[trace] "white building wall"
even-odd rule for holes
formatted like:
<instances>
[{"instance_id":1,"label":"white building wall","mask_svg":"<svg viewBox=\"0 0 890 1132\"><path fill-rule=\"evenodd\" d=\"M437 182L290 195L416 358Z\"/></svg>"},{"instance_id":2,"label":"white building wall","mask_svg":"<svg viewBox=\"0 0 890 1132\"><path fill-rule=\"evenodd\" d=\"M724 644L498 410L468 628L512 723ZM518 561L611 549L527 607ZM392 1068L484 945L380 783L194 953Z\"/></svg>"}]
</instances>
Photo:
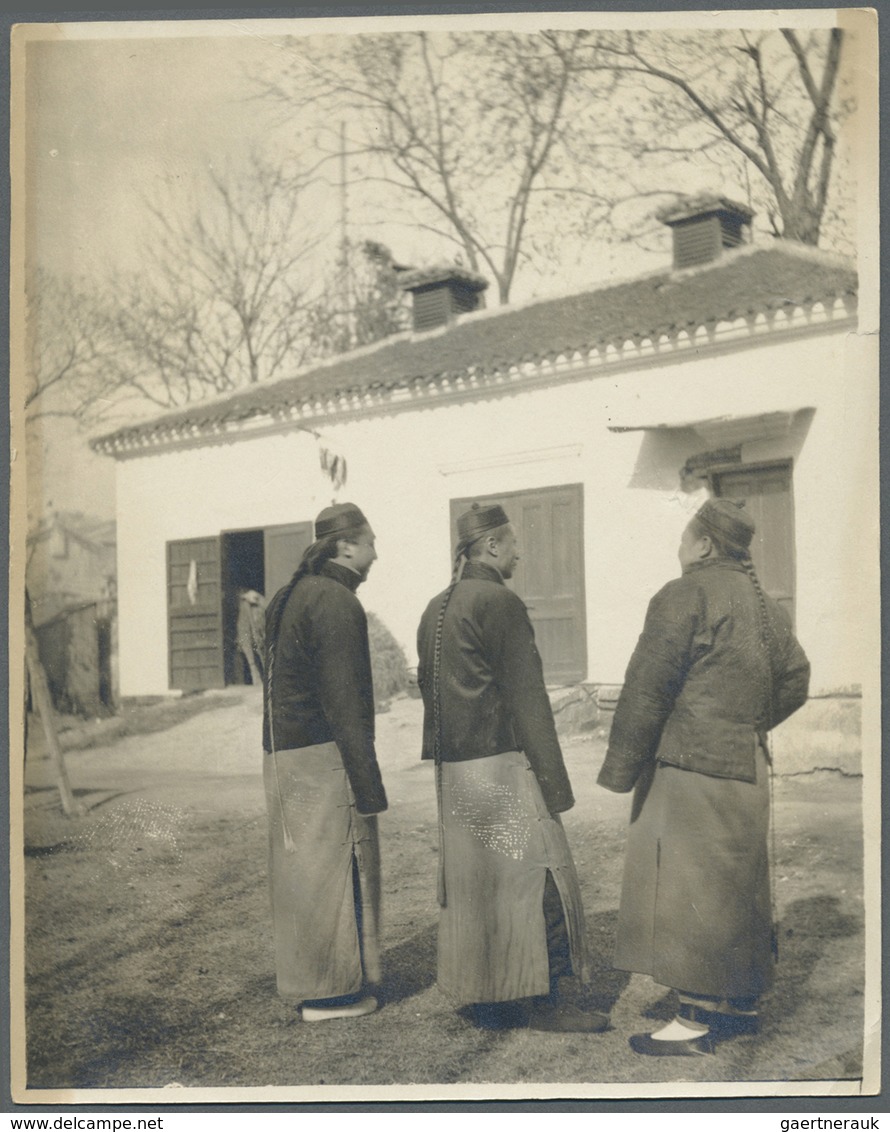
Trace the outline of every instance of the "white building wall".
<instances>
[{"instance_id":1,"label":"white building wall","mask_svg":"<svg viewBox=\"0 0 890 1132\"><path fill-rule=\"evenodd\" d=\"M866 610L847 594L862 547L850 506L868 480L877 417L867 382L852 393L850 346L845 335L833 334L763 345L718 356L689 357L650 369L574 381L566 385L472 402L444 404L325 426L323 444L348 459L349 478L338 498L354 500L365 510L376 532L379 558L360 593L367 608L381 615L414 664L416 623L428 600L450 580L449 499L573 483L583 483L589 681L619 684L652 593L678 572L676 549L684 525L703 497L682 492L678 474L687 457L709 446L688 429L612 432L609 425L672 425L722 416L743 416L813 407L812 420L799 417L789 436L743 447L744 462L793 458L796 518L798 632L814 663L814 686L827 688L858 682L857 619ZM168 540L311 519L336 493L319 468L316 441L302 431L128 459L119 464L119 556L122 694L159 694L167 691L165 545Z\"/></svg>"}]
</instances>

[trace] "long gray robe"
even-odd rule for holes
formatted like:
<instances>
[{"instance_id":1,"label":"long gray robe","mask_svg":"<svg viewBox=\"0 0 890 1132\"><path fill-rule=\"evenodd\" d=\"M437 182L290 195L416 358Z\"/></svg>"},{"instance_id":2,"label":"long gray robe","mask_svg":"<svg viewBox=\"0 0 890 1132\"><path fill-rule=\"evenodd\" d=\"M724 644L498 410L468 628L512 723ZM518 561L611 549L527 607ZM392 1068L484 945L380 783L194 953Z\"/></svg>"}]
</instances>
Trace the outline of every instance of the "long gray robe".
<instances>
[{"instance_id":1,"label":"long gray robe","mask_svg":"<svg viewBox=\"0 0 890 1132\"><path fill-rule=\"evenodd\" d=\"M578 878L559 815L575 803L556 731L531 622L522 600L505 586L499 572L483 564L470 561L452 593L444 616L441 652L441 738L438 765L442 835L440 849L438 986L459 1003L507 1001L549 993L551 967L544 902L548 873L552 876L562 909L572 972L585 982L589 977L589 962ZM418 631L419 679L425 706L423 758L436 756L434 679L436 628L444 594L428 605Z\"/></svg>"},{"instance_id":2,"label":"long gray robe","mask_svg":"<svg viewBox=\"0 0 890 1132\"><path fill-rule=\"evenodd\" d=\"M352 994L380 980L379 933L381 883L377 817L359 815L339 750L333 742L310 747L267 754L264 759L264 777L269 823L269 869L278 993L292 1003Z\"/></svg>"},{"instance_id":3,"label":"long gray robe","mask_svg":"<svg viewBox=\"0 0 890 1132\"><path fill-rule=\"evenodd\" d=\"M767 596L761 609L757 592L741 563L718 558L695 564L653 597L639 641L628 667L598 783L618 793L634 789L614 961L617 968L651 975L659 984L712 997L741 997L763 993L772 982L772 924L768 856L769 792L766 732L802 705L808 693L809 665L784 611Z\"/></svg>"}]
</instances>

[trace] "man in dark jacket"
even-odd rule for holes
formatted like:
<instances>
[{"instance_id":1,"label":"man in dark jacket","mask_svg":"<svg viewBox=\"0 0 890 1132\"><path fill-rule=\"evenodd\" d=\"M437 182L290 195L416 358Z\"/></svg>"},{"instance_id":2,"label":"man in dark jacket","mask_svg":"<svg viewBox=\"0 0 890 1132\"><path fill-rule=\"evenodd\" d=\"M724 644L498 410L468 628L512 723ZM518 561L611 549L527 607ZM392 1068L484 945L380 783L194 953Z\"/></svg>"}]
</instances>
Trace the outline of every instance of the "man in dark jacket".
<instances>
[{"instance_id":1,"label":"man in dark jacket","mask_svg":"<svg viewBox=\"0 0 890 1132\"><path fill-rule=\"evenodd\" d=\"M768 846L770 768L767 733L806 702L810 668L784 610L763 591L748 552L755 526L734 500L718 499L707 501L685 529L680 545L681 577L668 583L651 600L642 633L629 664L598 783L615 792L635 790L627 847L614 963L617 968L645 974L678 992L678 1017L653 1033L631 1036L634 1051L651 1056L696 1056L711 1052L717 1042L758 1030L757 1000L773 980L772 923Z\"/></svg>"},{"instance_id":2,"label":"man in dark jacket","mask_svg":"<svg viewBox=\"0 0 890 1132\"><path fill-rule=\"evenodd\" d=\"M303 1021L359 1016L376 1010L376 998L361 993L367 984L379 981L379 944L380 866L376 815L388 807L374 747L374 702L366 614L354 593L377 557L372 529L354 504L338 504L321 511L315 523L316 540L307 550L292 580L275 595L268 608L266 626L265 706L263 726L264 775L269 822L270 874L278 991L284 998L301 1005Z\"/></svg>"},{"instance_id":3,"label":"man in dark jacket","mask_svg":"<svg viewBox=\"0 0 890 1132\"><path fill-rule=\"evenodd\" d=\"M419 680L425 706L423 758L435 760L440 823L438 984L457 1003L474 1005L477 1024L494 1027L529 1023L538 1028L594 1032L608 1028L608 1017L557 1001L558 978L572 973L587 982L588 961L583 912L575 868L559 815L575 803L556 733L532 626L522 600L505 585L519 558L515 535L501 506L474 507L458 520L458 564L454 583L429 603L418 630ZM530 1015L519 1000L534 999Z\"/></svg>"}]
</instances>

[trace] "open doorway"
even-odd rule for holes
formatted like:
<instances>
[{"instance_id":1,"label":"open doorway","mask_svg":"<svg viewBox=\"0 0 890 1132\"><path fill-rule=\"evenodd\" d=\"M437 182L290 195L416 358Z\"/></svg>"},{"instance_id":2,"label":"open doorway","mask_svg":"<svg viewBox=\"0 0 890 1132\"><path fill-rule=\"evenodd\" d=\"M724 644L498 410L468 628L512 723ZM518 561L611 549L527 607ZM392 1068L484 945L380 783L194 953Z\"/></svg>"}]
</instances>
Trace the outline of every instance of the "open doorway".
<instances>
[{"instance_id":1,"label":"open doorway","mask_svg":"<svg viewBox=\"0 0 890 1132\"><path fill-rule=\"evenodd\" d=\"M252 590L266 598L264 536L262 529L222 533L221 539L223 590L223 631L225 684L249 684L254 682L246 657L238 647L238 619L242 593Z\"/></svg>"},{"instance_id":2,"label":"open doorway","mask_svg":"<svg viewBox=\"0 0 890 1132\"><path fill-rule=\"evenodd\" d=\"M230 684L261 684L265 607L277 591L290 579L314 533L311 521L244 530L226 531L219 535L172 541L167 544L168 630L170 687L187 691L217 688ZM239 613L245 613L244 593L250 596L249 606L259 638L252 670L243 650L239 648Z\"/></svg>"}]
</instances>

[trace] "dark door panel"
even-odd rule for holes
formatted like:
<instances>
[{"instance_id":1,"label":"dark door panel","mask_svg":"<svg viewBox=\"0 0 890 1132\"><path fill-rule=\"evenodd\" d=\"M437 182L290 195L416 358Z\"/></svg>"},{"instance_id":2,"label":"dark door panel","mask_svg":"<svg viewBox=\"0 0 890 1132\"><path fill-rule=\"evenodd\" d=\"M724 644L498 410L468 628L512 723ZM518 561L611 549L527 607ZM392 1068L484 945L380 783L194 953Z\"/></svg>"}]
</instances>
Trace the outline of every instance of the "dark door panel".
<instances>
[{"instance_id":1,"label":"dark door panel","mask_svg":"<svg viewBox=\"0 0 890 1132\"><path fill-rule=\"evenodd\" d=\"M746 468L714 475L713 484L716 495L745 501L745 511L755 523L756 530L751 549L751 556L764 590L787 609L793 620L794 608L794 580L795 574L792 481L790 464Z\"/></svg>"},{"instance_id":2,"label":"dark door panel","mask_svg":"<svg viewBox=\"0 0 890 1132\"><path fill-rule=\"evenodd\" d=\"M275 593L290 580L296 569L305 550L313 540L313 525L310 521L264 528L265 595L268 602Z\"/></svg>"},{"instance_id":3,"label":"dark door panel","mask_svg":"<svg viewBox=\"0 0 890 1132\"><path fill-rule=\"evenodd\" d=\"M478 498L479 504L501 503L509 516L519 542L520 560L513 578L508 583L525 602L535 629L536 642L543 661L545 678L551 684L576 683L586 677L586 618L583 557L583 489L581 485L568 485ZM451 501L452 546L456 546L456 521L459 514L472 504L473 498Z\"/></svg>"},{"instance_id":4,"label":"dark door panel","mask_svg":"<svg viewBox=\"0 0 890 1132\"><path fill-rule=\"evenodd\" d=\"M224 687L221 569L219 537L169 541L167 548L169 683L171 688L187 691Z\"/></svg>"}]
</instances>

